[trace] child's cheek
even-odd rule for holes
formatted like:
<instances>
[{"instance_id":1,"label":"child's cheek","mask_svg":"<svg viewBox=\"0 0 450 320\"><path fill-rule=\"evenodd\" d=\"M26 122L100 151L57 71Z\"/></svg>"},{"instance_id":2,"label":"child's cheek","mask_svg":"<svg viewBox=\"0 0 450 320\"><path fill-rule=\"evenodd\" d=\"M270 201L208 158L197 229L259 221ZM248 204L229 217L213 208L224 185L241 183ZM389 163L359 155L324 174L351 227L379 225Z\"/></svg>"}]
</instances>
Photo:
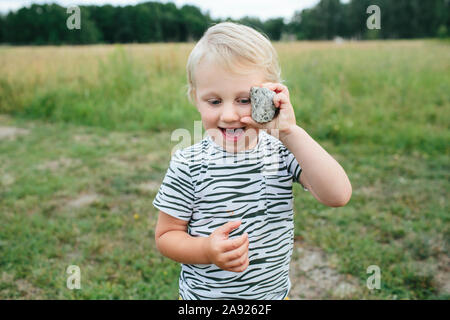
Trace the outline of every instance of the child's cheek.
<instances>
[{"instance_id":1,"label":"child's cheek","mask_svg":"<svg viewBox=\"0 0 450 320\"><path fill-rule=\"evenodd\" d=\"M201 109L200 114L201 112L201 117L203 121L205 126L210 127L218 125L215 123L218 121L219 115L218 117L218 112L213 109L205 107Z\"/></svg>"},{"instance_id":2,"label":"child's cheek","mask_svg":"<svg viewBox=\"0 0 450 320\"><path fill-rule=\"evenodd\" d=\"M247 116L251 116L251 105L247 105L249 106L242 107L239 113L239 114L241 118Z\"/></svg>"},{"instance_id":3,"label":"child's cheek","mask_svg":"<svg viewBox=\"0 0 450 320\"><path fill-rule=\"evenodd\" d=\"M206 117L209 123L210 121L211 125L216 126L218 121L219 121L220 117L220 112L219 112L215 110L209 110L211 111L207 113Z\"/></svg>"}]
</instances>

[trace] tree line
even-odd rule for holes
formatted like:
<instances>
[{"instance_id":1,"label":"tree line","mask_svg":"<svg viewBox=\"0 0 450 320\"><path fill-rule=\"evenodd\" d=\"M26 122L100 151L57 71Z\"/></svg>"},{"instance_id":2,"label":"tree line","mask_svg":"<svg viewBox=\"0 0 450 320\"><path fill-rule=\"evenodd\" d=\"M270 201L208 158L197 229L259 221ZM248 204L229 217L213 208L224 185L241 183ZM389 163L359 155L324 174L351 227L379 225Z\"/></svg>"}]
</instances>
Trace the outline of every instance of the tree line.
<instances>
[{"instance_id":1,"label":"tree line","mask_svg":"<svg viewBox=\"0 0 450 320\"><path fill-rule=\"evenodd\" d=\"M135 5L119 6L106 5L98 6L94 5L80 6L81 20L81 29L68 30L66 22L70 15L65 7L55 4L33 4L29 7L24 7L0 16L0 43L43 45L113 43L181 42L198 40L209 26L225 20L211 18L209 13L203 13L197 6L185 5L179 8L172 3L146 2ZM384 39L446 37L450 36L450 27L449 0L351 0L343 4L340 0L321 0L314 7L295 12L289 22L282 18L274 18L263 21L256 17L244 17L238 20L226 19L248 25L266 34L272 41L295 39L299 40L330 39L337 37L363 39ZM365 10L371 5L377 5L380 9L380 29L368 29L366 23L369 15Z\"/></svg>"}]
</instances>

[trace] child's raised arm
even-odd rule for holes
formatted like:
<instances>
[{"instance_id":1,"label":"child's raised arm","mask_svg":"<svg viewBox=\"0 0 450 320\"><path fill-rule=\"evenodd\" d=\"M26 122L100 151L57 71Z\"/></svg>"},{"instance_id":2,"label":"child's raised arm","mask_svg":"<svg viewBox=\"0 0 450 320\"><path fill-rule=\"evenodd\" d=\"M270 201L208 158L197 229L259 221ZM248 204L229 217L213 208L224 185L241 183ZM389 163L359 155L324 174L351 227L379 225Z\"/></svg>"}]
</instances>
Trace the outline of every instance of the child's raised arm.
<instances>
[{"instance_id":1,"label":"child's raised arm","mask_svg":"<svg viewBox=\"0 0 450 320\"><path fill-rule=\"evenodd\" d=\"M276 94L273 99L275 106L280 109L279 115L271 121L263 124L257 123L249 116L241 117L241 122L246 123L254 127L267 130L271 134L276 133L278 139L288 148L302 168L302 172L300 176L300 183L307 188L318 201L328 206L337 207L346 205L350 199L352 192L352 186L342 166L311 137L303 128L299 127L296 123L295 113L289 97L289 91L287 87L279 83L265 83L262 86L274 91Z\"/></svg>"},{"instance_id":2,"label":"child's raised arm","mask_svg":"<svg viewBox=\"0 0 450 320\"><path fill-rule=\"evenodd\" d=\"M239 237L232 239L228 238L230 232L240 226L241 221L232 221L225 224L218 228L208 237L193 237L187 233L187 221L175 218L161 211L160 210L155 233L155 239L158 250L167 257L178 262L186 264L209 264L213 263L222 269L234 272L242 272L249 266L248 253L249 240L246 233Z\"/></svg>"}]
</instances>

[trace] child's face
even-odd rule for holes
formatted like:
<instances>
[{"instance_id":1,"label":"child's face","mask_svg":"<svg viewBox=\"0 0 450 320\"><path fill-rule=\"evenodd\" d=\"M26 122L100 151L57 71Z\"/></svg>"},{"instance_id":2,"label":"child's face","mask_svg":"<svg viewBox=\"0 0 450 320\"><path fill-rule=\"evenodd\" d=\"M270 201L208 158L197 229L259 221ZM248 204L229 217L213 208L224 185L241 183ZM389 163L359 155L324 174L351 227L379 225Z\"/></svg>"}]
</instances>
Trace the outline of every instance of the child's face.
<instances>
[{"instance_id":1,"label":"child's face","mask_svg":"<svg viewBox=\"0 0 450 320\"><path fill-rule=\"evenodd\" d=\"M257 70L245 75L238 75L225 70L216 63L209 61L202 61L197 68L196 73L195 102L201 116L204 128L217 144L221 145L227 152L236 152L246 150L256 146L258 133L256 129L251 128L239 121L242 117L251 115L250 90L252 86L259 86L266 81L262 71Z\"/></svg>"}]
</instances>

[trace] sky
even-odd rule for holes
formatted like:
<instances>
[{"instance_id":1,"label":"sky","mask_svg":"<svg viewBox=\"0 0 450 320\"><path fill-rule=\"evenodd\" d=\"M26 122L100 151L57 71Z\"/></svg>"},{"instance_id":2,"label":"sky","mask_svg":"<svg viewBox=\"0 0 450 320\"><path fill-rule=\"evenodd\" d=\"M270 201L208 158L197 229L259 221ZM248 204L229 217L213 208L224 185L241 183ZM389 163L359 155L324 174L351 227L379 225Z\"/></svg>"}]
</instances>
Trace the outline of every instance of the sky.
<instances>
[{"instance_id":1,"label":"sky","mask_svg":"<svg viewBox=\"0 0 450 320\"><path fill-rule=\"evenodd\" d=\"M63 7L67 7L71 5L99 5L110 4L115 6L119 5L123 6L128 4L132 5L143 2L150 1L154 1L166 3L171 2L175 3L178 8L186 4L194 5L200 8L203 13L209 12L212 18L225 18L229 17L237 19L246 16L258 17L262 20L278 17L282 17L287 20L291 18L295 11L314 6L320 0L173 0L169 1L159 0L69 0L0 0L0 13L6 13L12 10L16 11L18 9L25 6L29 6L33 3L57 3Z\"/></svg>"}]
</instances>

